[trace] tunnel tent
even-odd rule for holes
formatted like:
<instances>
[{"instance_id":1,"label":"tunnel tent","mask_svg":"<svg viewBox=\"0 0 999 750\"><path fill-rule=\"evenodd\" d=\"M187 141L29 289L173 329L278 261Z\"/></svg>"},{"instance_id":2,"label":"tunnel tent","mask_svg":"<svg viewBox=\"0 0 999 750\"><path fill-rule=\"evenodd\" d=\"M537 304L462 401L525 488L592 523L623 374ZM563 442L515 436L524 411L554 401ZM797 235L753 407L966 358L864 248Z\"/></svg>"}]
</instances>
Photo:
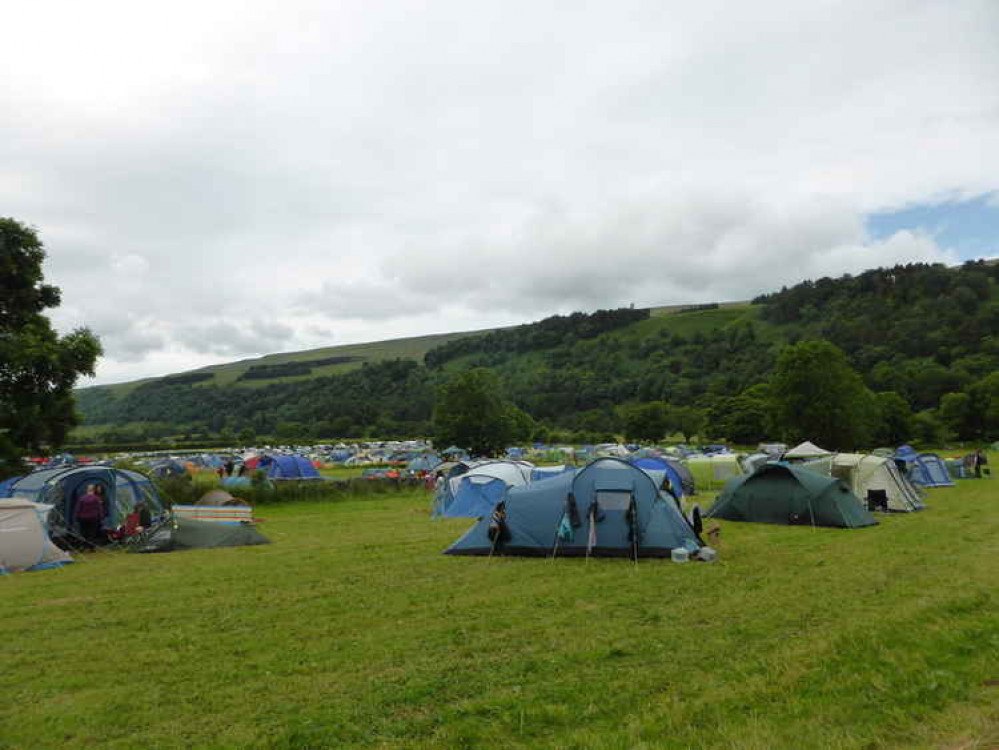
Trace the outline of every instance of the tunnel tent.
<instances>
[{"instance_id":1,"label":"tunnel tent","mask_svg":"<svg viewBox=\"0 0 999 750\"><path fill-rule=\"evenodd\" d=\"M936 453L919 453L916 464L918 468L917 474L921 477L917 483L932 487L951 487L955 486L943 460Z\"/></svg>"},{"instance_id":2,"label":"tunnel tent","mask_svg":"<svg viewBox=\"0 0 999 750\"><path fill-rule=\"evenodd\" d=\"M12 497L54 506L48 518L49 533L55 538L78 535L75 511L77 500L85 494L89 485L103 486L107 505L103 528L110 529L123 525L127 516L134 511L137 503L143 501L153 518L163 515L164 507L156 487L148 477L136 471L105 466L77 466L40 470L20 478L9 491Z\"/></svg>"},{"instance_id":3,"label":"tunnel tent","mask_svg":"<svg viewBox=\"0 0 999 750\"><path fill-rule=\"evenodd\" d=\"M701 546L700 541L672 498L662 494L649 474L625 460L610 457L597 459L573 475L566 474L527 486L510 489L506 499L490 516L482 518L444 552L448 555L575 556L638 557L668 557L675 548L697 553Z\"/></svg>"},{"instance_id":4,"label":"tunnel tent","mask_svg":"<svg viewBox=\"0 0 999 750\"><path fill-rule=\"evenodd\" d=\"M876 521L844 482L836 478L824 476L794 465L764 464L752 474L731 479L706 515L709 518L788 525L807 525L852 528L876 525Z\"/></svg>"},{"instance_id":5,"label":"tunnel tent","mask_svg":"<svg viewBox=\"0 0 999 750\"><path fill-rule=\"evenodd\" d=\"M47 517L53 506L18 498L0 499L0 574L47 569L61 566L73 562L72 556L52 543L47 530Z\"/></svg>"},{"instance_id":6,"label":"tunnel tent","mask_svg":"<svg viewBox=\"0 0 999 750\"><path fill-rule=\"evenodd\" d=\"M945 463L936 453L917 453L910 445L902 445L895 451L895 460L905 466L907 478L914 484L926 487L953 487L954 483L950 476Z\"/></svg>"},{"instance_id":7,"label":"tunnel tent","mask_svg":"<svg viewBox=\"0 0 999 750\"><path fill-rule=\"evenodd\" d=\"M840 453L835 455L832 466L832 476L841 479L864 504L871 493L882 493L889 512L910 512L925 509L919 490L903 476L892 459L870 454L860 454Z\"/></svg>"}]
</instances>

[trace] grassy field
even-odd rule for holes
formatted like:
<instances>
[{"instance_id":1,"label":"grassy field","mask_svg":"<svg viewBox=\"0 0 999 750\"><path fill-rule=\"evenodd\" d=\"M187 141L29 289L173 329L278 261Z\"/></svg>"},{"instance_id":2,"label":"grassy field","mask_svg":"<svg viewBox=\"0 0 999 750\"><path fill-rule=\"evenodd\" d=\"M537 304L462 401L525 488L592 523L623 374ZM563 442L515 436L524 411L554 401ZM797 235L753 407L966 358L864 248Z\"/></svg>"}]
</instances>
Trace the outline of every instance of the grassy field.
<instances>
[{"instance_id":1,"label":"grassy field","mask_svg":"<svg viewBox=\"0 0 999 750\"><path fill-rule=\"evenodd\" d=\"M999 621L995 583L999 577L999 482L968 480L955 489L933 491L923 514L884 517L878 527L850 531L724 523L718 563L678 565L663 561L450 558L439 553L471 524L463 520L430 521L425 493L260 508L272 545L156 555L92 554L67 569L0 577L5 643L0 656L0 747L235 747L894 748L994 748L999 742Z\"/></svg>"}]
</instances>

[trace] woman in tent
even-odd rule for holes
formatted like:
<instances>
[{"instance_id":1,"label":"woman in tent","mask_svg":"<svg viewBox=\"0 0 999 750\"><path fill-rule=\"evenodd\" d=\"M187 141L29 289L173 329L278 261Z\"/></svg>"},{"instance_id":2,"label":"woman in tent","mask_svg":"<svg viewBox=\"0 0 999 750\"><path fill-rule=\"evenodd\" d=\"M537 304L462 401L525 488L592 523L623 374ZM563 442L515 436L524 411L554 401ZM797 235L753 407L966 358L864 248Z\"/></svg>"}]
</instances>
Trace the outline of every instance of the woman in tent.
<instances>
[{"instance_id":1,"label":"woman in tent","mask_svg":"<svg viewBox=\"0 0 999 750\"><path fill-rule=\"evenodd\" d=\"M86 493L77 500L75 511L76 519L82 536L87 545L95 547L99 539L101 527L105 516L105 505L95 485L87 485Z\"/></svg>"}]
</instances>

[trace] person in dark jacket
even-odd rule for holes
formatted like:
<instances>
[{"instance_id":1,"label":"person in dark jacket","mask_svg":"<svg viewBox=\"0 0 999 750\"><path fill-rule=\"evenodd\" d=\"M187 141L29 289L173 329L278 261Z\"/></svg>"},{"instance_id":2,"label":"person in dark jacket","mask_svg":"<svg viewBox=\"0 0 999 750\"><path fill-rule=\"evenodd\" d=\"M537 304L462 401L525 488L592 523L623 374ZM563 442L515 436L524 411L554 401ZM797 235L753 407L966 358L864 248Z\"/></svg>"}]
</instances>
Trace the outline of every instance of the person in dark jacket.
<instances>
[{"instance_id":1,"label":"person in dark jacket","mask_svg":"<svg viewBox=\"0 0 999 750\"><path fill-rule=\"evenodd\" d=\"M101 496L94 485L89 485L85 494L77 500L75 512L76 520L84 540L90 547L95 547L100 537L102 523L105 515L105 506Z\"/></svg>"}]
</instances>

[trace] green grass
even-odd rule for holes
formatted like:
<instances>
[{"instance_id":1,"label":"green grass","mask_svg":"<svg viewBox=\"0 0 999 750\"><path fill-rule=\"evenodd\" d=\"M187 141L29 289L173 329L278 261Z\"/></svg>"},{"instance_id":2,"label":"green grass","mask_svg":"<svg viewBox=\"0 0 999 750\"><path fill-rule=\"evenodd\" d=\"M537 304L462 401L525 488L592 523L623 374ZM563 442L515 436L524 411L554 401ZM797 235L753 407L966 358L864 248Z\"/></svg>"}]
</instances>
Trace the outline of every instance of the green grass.
<instances>
[{"instance_id":1,"label":"green grass","mask_svg":"<svg viewBox=\"0 0 999 750\"><path fill-rule=\"evenodd\" d=\"M471 524L464 520L430 521L426 493L414 492L350 501L298 503L257 509L273 545L155 555L93 554L64 569L0 578L5 643L0 656L0 747L247 747L884 748L928 748L996 737L995 681L999 679L999 621L995 586L999 571L999 482L966 481L957 489L933 491L925 513L884 517L878 527L850 531L723 523L719 563L677 565L664 561L445 558L440 552Z\"/></svg>"}]
</instances>

